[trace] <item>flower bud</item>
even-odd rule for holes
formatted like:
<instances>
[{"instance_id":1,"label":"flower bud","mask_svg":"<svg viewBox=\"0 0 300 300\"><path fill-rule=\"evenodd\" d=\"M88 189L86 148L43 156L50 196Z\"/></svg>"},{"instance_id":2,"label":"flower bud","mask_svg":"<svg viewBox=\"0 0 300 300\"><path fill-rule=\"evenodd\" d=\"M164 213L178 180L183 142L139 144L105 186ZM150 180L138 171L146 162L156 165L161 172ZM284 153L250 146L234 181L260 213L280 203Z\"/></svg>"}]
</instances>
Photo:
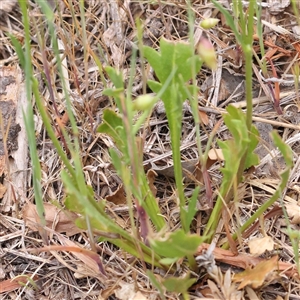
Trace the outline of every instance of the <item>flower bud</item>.
<instances>
[{"instance_id":1,"label":"flower bud","mask_svg":"<svg viewBox=\"0 0 300 300\"><path fill-rule=\"evenodd\" d=\"M203 61L210 69L215 70L217 67L217 63L216 54L213 46L211 42L206 38L202 37L199 43L197 48L199 56Z\"/></svg>"},{"instance_id":2,"label":"flower bud","mask_svg":"<svg viewBox=\"0 0 300 300\"><path fill-rule=\"evenodd\" d=\"M133 103L133 109L135 110L139 110L143 111L149 109L151 109L154 104L155 104L156 100L154 97L148 94L144 94L146 95L141 95L137 97L135 101Z\"/></svg>"},{"instance_id":3,"label":"flower bud","mask_svg":"<svg viewBox=\"0 0 300 300\"><path fill-rule=\"evenodd\" d=\"M200 26L204 29L209 29L215 26L220 20L215 18L207 18L200 22Z\"/></svg>"}]
</instances>

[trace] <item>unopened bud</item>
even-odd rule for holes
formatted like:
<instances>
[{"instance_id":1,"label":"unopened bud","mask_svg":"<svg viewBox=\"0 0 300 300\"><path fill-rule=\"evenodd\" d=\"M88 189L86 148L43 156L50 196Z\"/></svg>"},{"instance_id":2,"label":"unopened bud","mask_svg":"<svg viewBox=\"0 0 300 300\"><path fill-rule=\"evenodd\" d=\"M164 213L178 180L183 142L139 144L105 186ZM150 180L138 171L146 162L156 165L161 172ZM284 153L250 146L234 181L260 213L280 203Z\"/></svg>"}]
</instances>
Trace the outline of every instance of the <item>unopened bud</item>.
<instances>
[{"instance_id":1,"label":"unopened bud","mask_svg":"<svg viewBox=\"0 0 300 300\"><path fill-rule=\"evenodd\" d=\"M199 56L203 61L210 69L215 70L217 67L217 63L216 54L213 46L211 42L206 38L202 37L199 43L197 48Z\"/></svg>"},{"instance_id":2,"label":"unopened bud","mask_svg":"<svg viewBox=\"0 0 300 300\"><path fill-rule=\"evenodd\" d=\"M135 101L133 103L133 109L135 110L139 110L143 111L149 109L151 109L154 104L155 104L156 100L154 97L148 94L144 94L146 95L141 95L137 97Z\"/></svg>"},{"instance_id":3,"label":"unopened bud","mask_svg":"<svg viewBox=\"0 0 300 300\"><path fill-rule=\"evenodd\" d=\"M207 18L200 22L200 26L204 29L209 29L215 26L219 21L219 19L213 18Z\"/></svg>"}]
</instances>

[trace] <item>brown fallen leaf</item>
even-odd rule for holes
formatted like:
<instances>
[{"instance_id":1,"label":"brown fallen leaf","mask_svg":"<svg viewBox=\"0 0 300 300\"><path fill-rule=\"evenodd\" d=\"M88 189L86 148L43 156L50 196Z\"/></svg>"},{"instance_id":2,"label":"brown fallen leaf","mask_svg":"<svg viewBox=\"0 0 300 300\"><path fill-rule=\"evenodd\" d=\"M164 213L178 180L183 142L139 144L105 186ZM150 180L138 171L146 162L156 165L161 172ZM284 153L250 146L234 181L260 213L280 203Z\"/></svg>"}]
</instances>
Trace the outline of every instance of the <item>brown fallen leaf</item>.
<instances>
[{"instance_id":1,"label":"brown fallen leaf","mask_svg":"<svg viewBox=\"0 0 300 300\"><path fill-rule=\"evenodd\" d=\"M254 238L250 240L248 244L250 251L251 254L255 256L258 256L262 254L266 251L272 251L274 248L274 242L272 238L268 236L264 236L266 237L258 238Z\"/></svg>"},{"instance_id":2,"label":"brown fallen leaf","mask_svg":"<svg viewBox=\"0 0 300 300\"><path fill-rule=\"evenodd\" d=\"M196 165L195 164L195 169L194 173L195 177L199 182L204 183L202 167L200 162L199 159ZM205 169L208 170L209 170L212 165L216 162L217 162L217 159L211 159L209 156L206 163L206 165Z\"/></svg>"},{"instance_id":3,"label":"brown fallen leaf","mask_svg":"<svg viewBox=\"0 0 300 300\"><path fill-rule=\"evenodd\" d=\"M234 266L239 267L245 269L249 268L251 266L255 267L257 265L261 262L265 261L265 259L245 254L240 254L235 256L231 251L216 247L213 252L214 257L216 261L225 263ZM296 268L295 264L279 261L277 265L279 271L290 277L295 277L300 278ZM203 251L207 251L211 244L202 243L198 248L196 256L201 255Z\"/></svg>"},{"instance_id":4,"label":"brown fallen leaf","mask_svg":"<svg viewBox=\"0 0 300 300\"><path fill-rule=\"evenodd\" d=\"M199 110L198 112L200 119L205 126L207 126L209 122L209 119L206 112L202 111Z\"/></svg>"},{"instance_id":5,"label":"brown fallen leaf","mask_svg":"<svg viewBox=\"0 0 300 300\"><path fill-rule=\"evenodd\" d=\"M10 292L22 287L26 284L32 280L36 281L38 278L38 276L36 275L31 279L29 278L33 275L31 274L24 274L22 275L14 277L16 278L6 280L1 282L0 287L0 294L6 292Z\"/></svg>"},{"instance_id":6,"label":"brown fallen leaf","mask_svg":"<svg viewBox=\"0 0 300 300\"><path fill-rule=\"evenodd\" d=\"M297 205L297 203L290 203L285 205L287 212L288 216L290 217L292 225L293 224L300 224L300 205Z\"/></svg>"},{"instance_id":7,"label":"brown fallen leaf","mask_svg":"<svg viewBox=\"0 0 300 300\"><path fill-rule=\"evenodd\" d=\"M44 203L45 212L46 226L60 233L66 233L67 236L71 236L76 234L83 231L77 227L74 222L78 217L76 213L70 212L66 212L54 205L49 203ZM36 205L31 203L27 203L23 209L23 218L27 226L31 229L35 231L39 231L39 224L40 224L38 215Z\"/></svg>"},{"instance_id":8,"label":"brown fallen leaf","mask_svg":"<svg viewBox=\"0 0 300 300\"><path fill-rule=\"evenodd\" d=\"M128 202L126 200L125 191L123 185L121 185L123 184L119 185L117 190L112 194L106 197L106 201L110 202L116 205L124 205Z\"/></svg>"},{"instance_id":9,"label":"brown fallen leaf","mask_svg":"<svg viewBox=\"0 0 300 300\"><path fill-rule=\"evenodd\" d=\"M133 284L122 282L119 283L120 288L115 289L115 295L118 299L123 300L129 300L127 299L134 300L147 300L147 299L140 291L136 291L136 285L132 283Z\"/></svg>"},{"instance_id":10,"label":"brown fallen leaf","mask_svg":"<svg viewBox=\"0 0 300 300\"><path fill-rule=\"evenodd\" d=\"M248 268L244 271L240 273L234 275L233 280L235 282L241 282L238 288L239 289L241 289L248 285L255 289L256 288L260 287L265 281L265 280L269 274L273 271L277 269L278 263L278 256L275 256L268 260L260 262L257 266L252 269Z\"/></svg>"},{"instance_id":11,"label":"brown fallen leaf","mask_svg":"<svg viewBox=\"0 0 300 300\"><path fill-rule=\"evenodd\" d=\"M218 160L220 161L224 161L224 156L222 150L223 149L210 149L208 152L208 156L212 161L216 161Z\"/></svg>"},{"instance_id":12,"label":"brown fallen leaf","mask_svg":"<svg viewBox=\"0 0 300 300\"><path fill-rule=\"evenodd\" d=\"M31 249L27 249L28 252L38 253L39 252L50 251L48 252L55 251L66 251L74 253L75 256L83 262L91 269L96 273L95 275L99 274L99 272L100 272L105 275L105 271L101 260L99 255L96 253L90 250L82 248L78 246L74 243L73 242L66 239L64 239L64 242L69 245L55 245L47 246L40 248Z\"/></svg>"},{"instance_id":13,"label":"brown fallen leaf","mask_svg":"<svg viewBox=\"0 0 300 300\"><path fill-rule=\"evenodd\" d=\"M79 251L73 252L74 256L75 256L79 259L87 266L92 270L94 270L96 273L99 269L99 263L100 265L102 264L101 262L98 254L93 252L89 250L86 250L89 252L83 252ZM69 247L78 247L78 245L72 241L60 235L59 238L59 239L61 242L62 243Z\"/></svg>"}]
</instances>

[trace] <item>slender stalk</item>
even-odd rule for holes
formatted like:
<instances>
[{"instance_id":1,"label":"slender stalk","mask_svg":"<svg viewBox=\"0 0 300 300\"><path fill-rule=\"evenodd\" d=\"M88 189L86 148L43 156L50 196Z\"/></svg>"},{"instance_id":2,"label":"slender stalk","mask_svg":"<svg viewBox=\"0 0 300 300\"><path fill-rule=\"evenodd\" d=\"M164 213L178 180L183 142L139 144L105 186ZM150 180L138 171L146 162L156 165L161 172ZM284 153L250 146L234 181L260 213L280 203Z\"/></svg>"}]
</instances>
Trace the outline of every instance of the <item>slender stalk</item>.
<instances>
[{"instance_id":1,"label":"slender stalk","mask_svg":"<svg viewBox=\"0 0 300 300\"><path fill-rule=\"evenodd\" d=\"M38 156L36 143L34 119L33 113L32 102L32 85L31 87L33 77L32 72L31 56L30 35L30 28L29 26L30 22L28 14L27 1L23 1L19 0L19 2L22 13L24 27L25 57L24 66L26 91L27 97L29 104L26 112L23 112L26 130L28 138L29 144L30 155L32 160L33 173L33 183L35 199L38 214L42 227L40 231L42 237L45 244L47 244L47 236L45 230L42 228L46 225L45 216L45 211L43 203L43 199L41 187L41 168ZM34 87L34 92L38 91L38 87Z\"/></svg>"}]
</instances>

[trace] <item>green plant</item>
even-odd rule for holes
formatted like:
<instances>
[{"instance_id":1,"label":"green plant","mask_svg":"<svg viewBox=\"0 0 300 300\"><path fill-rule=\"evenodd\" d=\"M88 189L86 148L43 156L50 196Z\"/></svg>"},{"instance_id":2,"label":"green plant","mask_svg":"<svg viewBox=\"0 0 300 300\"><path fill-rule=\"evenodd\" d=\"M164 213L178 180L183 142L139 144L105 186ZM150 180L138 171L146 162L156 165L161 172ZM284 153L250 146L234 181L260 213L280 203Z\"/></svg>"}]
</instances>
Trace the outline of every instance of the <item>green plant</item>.
<instances>
[{"instance_id":1,"label":"green plant","mask_svg":"<svg viewBox=\"0 0 300 300\"><path fill-rule=\"evenodd\" d=\"M43 204L41 185L41 169L37 151L36 152L37 147L36 142L34 128L34 120L32 104L32 91L34 92L38 91L36 79L34 79L32 70L31 59L30 34L29 18L27 12L27 3L24 1L19 1L20 6L23 14L23 18L25 38L25 48L24 53L20 43L15 37L11 36L11 39L14 46L19 57L19 60L23 69L24 69L25 75L26 95L29 103L27 111L23 113L25 125L29 143L30 156L32 161L33 171L33 183L35 199L37 210L40 219L41 227L38 229L43 239L44 243L47 243L47 237L44 228L46 224L45 217L45 212Z\"/></svg>"},{"instance_id":2,"label":"green plant","mask_svg":"<svg viewBox=\"0 0 300 300\"><path fill-rule=\"evenodd\" d=\"M71 107L70 100L67 95L67 108L70 119L73 132L73 143L70 139L63 128L61 128L68 145L72 159L72 164L60 144L51 125L51 122L39 93L37 80L32 75L32 68L30 56L30 49L29 22L27 18L27 11L26 2L21 1L25 27L27 33L25 43L25 56L27 58L22 59L22 48L20 44L15 41L15 46L21 56L19 61L25 61L23 68L25 69L28 100L32 100L31 91L33 92L38 109L47 131L66 169L62 171L61 176L65 186L66 192L65 206L69 209L83 215L77 222L78 226L88 228L88 224L91 224L92 228L105 232L112 236L120 237L112 239L115 244L124 249L133 255L140 257L140 254L137 249L142 249L143 253L143 259L147 262L162 267L157 256L147 247L114 223L105 212L105 202L97 203L94 198L94 192L86 183L83 174L78 137L78 130L74 116ZM40 166L35 142L32 105L30 101L29 110L25 116L26 127L30 144L31 157L34 168L34 181L35 200L40 218L42 227L45 225L43 202L40 183L41 178L40 171ZM65 94L68 95L65 83L63 79L62 69L56 37L54 33L53 18L53 13L44 1L40 1L41 6L47 19L51 35L58 68ZM47 237L44 235L44 241L47 245Z\"/></svg>"},{"instance_id":3,"label":"green plant","mask_svg":"<svg viewBox=\"0 0 300 300\"><path fill-rule=\"evenodd\" d=\"M160 43L160 53L148 47L144 47L143 53L154 69L161 82L149 81L149 87L158 94L153 98L143 96L133 102L129 91L125 97L122 75L109 66L106 70L115 86L115 89L108 89L104 91L106 95L113 96L120 113L118 114L110 110L105 111L102 125L98 128L98 132L109 134L114 139L119 151L111 150L111 157L115 167L124 183L129 204L132 208L132 199L136 199L135 203L138 213L140 206L143 210L143 214L150 218L159 233L148 235L149 231L146 224L140 231L147 234L143 238L148 241L154 252L164 258L160 262L166 264L174 263L181 258L187 256L191 267L195 269L196 265L193 256L197 248L205 239L193 234L188 233L191 222L196 212L196 202L199 189L197 187L187 206L182 183L182 173L180 155L180 138L183 101L188 97L186 90L193 92L193 87L185 84L192 75L189 66L194 64L200 68L200 60L198 56L193 54L191 47L188 43L173 43L163 39ZM155 103L160 97L164 102L170 129L174 164L175 176L178 192L182 229L170 233L163 223L155 200L149 188L142 165L141 155L138 151L138 145L136 134L140 126L148 116ZM140 118L133 108L141 107L145 109ZM134 227L134 221L132 216L132 224Z\"/></svg>"},{"instance_id":4,"label":"green plant","mask_svg":"<svg viewBox=\"0 0 300 300\"><path fill-rule=\"evenodd\" d=\"M186 85L186 82L193 77L192 71L194 66L195 73L199 71L201 64L200 58L192 52L194 51L189 44L180 42L176 43L169 42L161 38L160 47L160 53L149 47L144 47L144 53L145 57L153 68L160 82L154 81L148 81L149 86L154 92L159 93L166 82L170 74L174 73L171 82L167 86L161 96L165 108L170 130L174 167L174 171L180 208L180 218L183 229L188 233L189 227L195 212L191 215L187 215L186 204L186 200L184 194L180 152L180 141L182 117L182 107L184 100L189 97L188 91L193 95L196 88L194 85ZM192 198L195 199L197 196L197 189ZM194 200L190 203L196 202Z\"/></svg>"},{"instance_id":5,"label":"green plant","mask_svg":"<svg viewBox=\"0 0 300 300\"><path fill-rule=\"evenodd\" d=\"M190 225L196 211L196 204L199 188L196 189L188 205L183 192L179 145L180 147L180 130L182 114L181 110L183 101L188 97L188 93L193 94L196 87L185 85L192 76L187 67L186 62L191 66L195 64L199 70L201 62L198 56L194 54L191 46L187 43L171 43L162 39L161 46L162 53L167 56L167 60L151 49L144 48L145 56L152 64L166 62L165 70L154 67L161 80L160 84L156 82L149 83L157 93L148 106L144 106L140 117L136 110L139 106L133 102L131 96L132 76L126 93L121 73L108 66L105 71L114 84L115 88L105 90L105 94L112 97L118 109L118 113L108 109L104 112L103 123L97 131L110 135L116 144L116 148L110 151L112 161L124 185L128 203L131 223L132 235L115 223L105 212L105 201L97 202L94 197L94 192L91 187L86 184L82 168L77 126L63 73L63 68L57 39L55 33L53 12L45 1L37 1L41 7L46 19L57 67L66 99L66 110L70 119L72 139L63 126L58 127L66 143L69 154L65 152L58 139L52 126L51 121L38 89L38 83L32 74L32 65L30 57L30 46L29 23L26 2L20 1L22 8L26 31L25 56L20 43L12 37L15 47L26 72L26 78L28 98L31 102L33 92L35 102L48 134L65 168L61 173L61 178L64 184L66 197L64 203L66 208L81 215L76 222L79 227L87 229L92 237L93 230L103 233L100 239L108 241L141 260L159 268L166 269L181 258L187 257L191 268L197 268L193 255L204 238L188 233ZM180 202L181 219L183 228L171 233L168 229L155 198L152 194L142 165L142 155L139 151L137 133L151 111L153 105L160 97L164 99L171 129L172 142L175 164L175 174ZM42 223L45 227L43 205L40 183L40 165L36 148L33 127L33 112L31 103L30 111L26 120L31 152L35 171L34 183L35 199ZM179 292L184 292L194 281L187 278L182 279L185 283ZM48 88L52 94L51 79L47 74L48 64L44 59L45 75L49 83ZM139 224L137 228L133 213L134 205L139 217ZM173 290L170 277L165 283L165 287ZM40 49L44 51L43 39L39 37ZM132 72L134 71L135 55L132 56ZM151 222L155 228L155 233L152 233ZM43 242L47 243L46 235ZM84 6L82 0L79 5ZM146 99L140 98L142 102ZM169 250L165 252L167 246Z\"/></svg>"},{"instance_id":6,"label":"green plant","mask_svg":"<svg viewBox=\"0 0 300 300\"><path fill-rule=\"evenodd\" d=\"M278 200L281 196L288 183L289 175L292 165L293 161L292 156L292 152L289 146L288 146L282 141L277 133L273 130L272 135L273 142L278 148L282 154L286 164L286 168L281 174L281 182L276 191L270 199L262 205L260 207L239 229L239 233L244 232L250 225L254 223L255 220L262 216L264 212L274 204L276 200ZM234 241L238 237L236 232L233 236ZM224 244L224 248L229 248L229 243Z\"/></svg>"},{"instance_id":7,"label":"green plant","mask_svg":"<svg viewBox=\"0 0 300 300\"><path fill-rule=\"evenodd\" d=\"M245 169L258 164L259 160L257 155L253 152L259 142L257 129L253 124L250 129L252 130L248 131L245 114L238 109L232 106L228 106L227 110L228 114L223 115L224 122L231 133L233 137L231 140L223 141L217 141L222 150L225 160L224 168L221 169L223 177L217 201L212 212L206 228L205 234L214 233L218 224L224 204L229 204L229 201L236 198L234 194L241 179L239 177L239 170L241 163L244 163L244 167Z\"/></svg>"},{"instance_id":8,"label":"green plant","mask_svg":"<svg viewBox=\"0 0 300 300\"><path fill-rule=\"evenodd\" d=\"M218 142L223 151L225 159L225 165L222 171L224 177L222 182L217 201L207 225L205 234L214 234L221 215L221 211L225 204L228 204L234 195L238 185L242 180L242 175L245 169L258 163L258 158L250 152L255 149L258 142L258 133L256 129L252 124L252 55L253 33L253 21L256 5L255 1L250 1L246 15L244 13L241 1L234 1L233 9L234 17L217 1L211 0L214 4L221 12L224 16L228 24L234 33L237 43L241 48L244 56L245 64L245 74L246 76L245 85L247 108L246 115L230 106L227 110L230 115L224 115L224 121L233 136L233 140L222 142ZM236 152L233 157L232 151Z\"/></svg>"},{"instance_id":9,"label":"green plant","mask_svg":"<svg viewBox=\"0 0 300 300\"><path fill-rule=\"evenodd\" d=\"M111 160L124 186L130 217L131 233L124 229L107 215L105 201L96 202L92 187L87 185L82 169L78 128L76 122L64 77L58 44L56 38L52 12L45 1L37 0L45 15L63 91L66 98L66 108L71 124L71 138L63 127L59 127L65 142L65 148L69 150L69 155L65 152L52 127L50 118L38 90L38 83L33 75L30 54L30 44L29 25L26 2L20 0L25 26L25 54L16 38L11 37L21 64L25 71L27 94L30 105L26 118L26 127L30 143L30 150L34 171L34 184L35 198L42 226L45 226L43 202L40 183L41 173L35 142L32 103L32 93L47 132L65 168L60 174L65 188L65 208L80 214L76 224L80 227L88 230L92 240L93 232L101 233L99 241L108 241L142 261L162 269L174 271L176 262L188 258L186 264L193 271L197 270L194 254L200 244L213 236L220 219L224 203L229 204L232 199L236 200L237 186L243 179L244 170L258 163L258 158L253 152L258 142L258 131L252 124L252 55L253 17L257 8L254 2L250 2L248 13L244 16L241 1L236 2L235 19L216 1L212 0L224 15L244 53L246 65L246 87L247 109L246 116L242 111L231 106L227 107L227 114L223 115L224 122L232 135L232 139L218 142L225 156L225 163L222 169L223 177L217 200L203 236L190 233L191 224L197 211L196 204L200 187L196 187L190 199L185 198L180 153L181 122L183 101L189 99L195 120L199 158L204 173L207 157L213 137L212 134L203 154L200 139L200 122L198 114L197 91L195 77L202 65L201 57L195 53L192 40L193 18L191 11L189 16L190 34L190 42L172 42L161 38L159 51L143 46L139 38L140 56L148 61L155 71L158 81L147 81L148 85L156 95L152 96L145 94L133 101L131 93L137 54L134 50L131 60L131 76L126 88L121 72L111 67L103 68L98 58L93 54L103 81L106 74L115 87L105 89L104 94L108 96L116 109L106 109L103 114L102 124L97 128L99 133L108 135L113 139L115 147L110 149ZM170 130L173 159L181 229L171 232L161 212L157 201L151 191L143 166L142 155L138 133L150 114L155 104L159 99L163 100ZM282 175L282 181L273 197L232 236L234 240L242 232L271 205L275 202L287 183L288 173L292 163L290 149L274 134L274 141L283 154L287 164L287 169ZM187 298L187 290L196 281L188 275L182 278L171 277L159 281L148 269L147 274L163 296L164 289L182 294ZM87 41L84 22L84 1L80 1L80 9L84 40ZM40 49L45 50L42 40L39 37ZM87 49L84 49L85 65L87 65ZM133 216L135 207L139 223ZM45 74L48 62L44 61ZM139 37L142 30L138 25ZM45 244L48 237L43 236ZM289 230L290 236L296 235ZM147 82L143 82L144 91Z\"/></svg>"}]
</instances>

